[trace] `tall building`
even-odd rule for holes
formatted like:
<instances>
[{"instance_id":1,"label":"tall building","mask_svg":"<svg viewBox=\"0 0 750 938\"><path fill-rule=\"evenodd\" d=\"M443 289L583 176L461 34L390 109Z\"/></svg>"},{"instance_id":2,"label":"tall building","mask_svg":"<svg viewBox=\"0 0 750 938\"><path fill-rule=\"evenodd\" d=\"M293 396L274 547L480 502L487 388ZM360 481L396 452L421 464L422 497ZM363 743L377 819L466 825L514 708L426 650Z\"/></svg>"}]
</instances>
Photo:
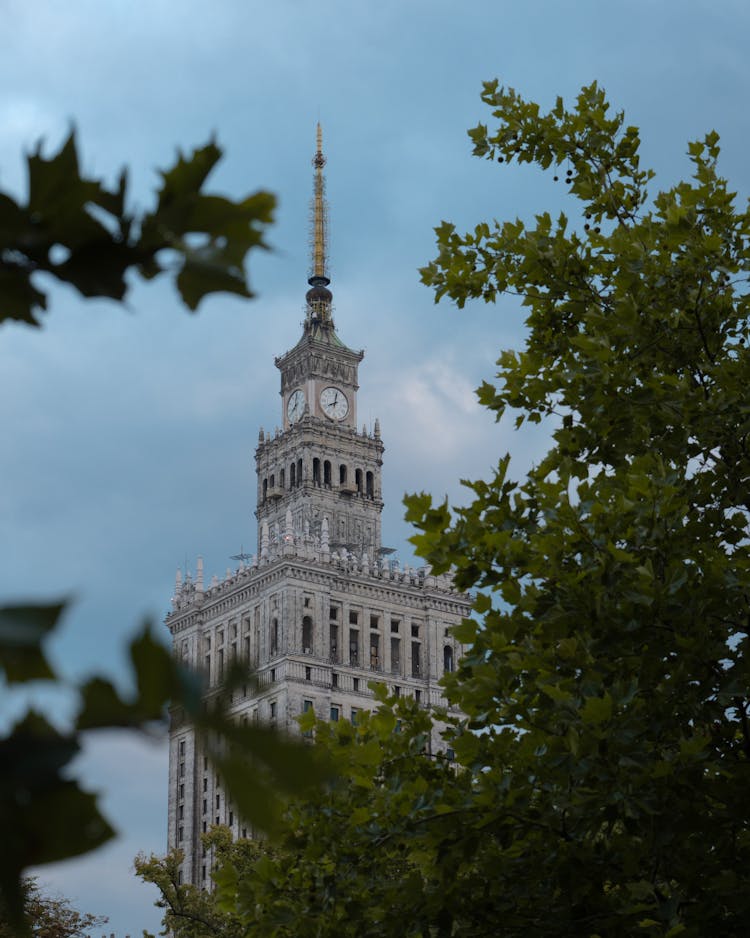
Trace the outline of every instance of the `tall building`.
<instances>
[{"instance_id":1,"label":"tall building","mask_svg":"<svg viewBox=\"0 0 750 938\"><path fill-rule=\"evenodd\" d=\"M255 672L257 687L235 695L232 707L239 720L264 721L291 733L299 732L296 717L310 708L332 720L356 718L358 711L374 706L370 681L385 682L392 693L412 696L425 707L446 706L438 680L453 667L462 651L450 629L469 613L470 599L454 590L450 577L431 575L428 569L401 568L381 542L383 444L378 419L372 427L357 427L358 369L365 353L348 348L336 334L327 266L327 219L320 126L314 165L312 264L302 335L295 346L274 361L281 374L282 429L270 434L261 429L256 450L258 544L255 556L240 555L238 570L206 585L200 558L194 577L178 572L171 610L166 618L176 656L204 671L209 687L220 682L230 662L240 658ZM205 860L199 836L216 824L227 824L238 837L247 835L188 723L174 713L170 733L168 842L184 850L183 881L201 885L208 880ZM434 752L445 747L437 732L431 743Z\"/></svg>"}]
</instances>

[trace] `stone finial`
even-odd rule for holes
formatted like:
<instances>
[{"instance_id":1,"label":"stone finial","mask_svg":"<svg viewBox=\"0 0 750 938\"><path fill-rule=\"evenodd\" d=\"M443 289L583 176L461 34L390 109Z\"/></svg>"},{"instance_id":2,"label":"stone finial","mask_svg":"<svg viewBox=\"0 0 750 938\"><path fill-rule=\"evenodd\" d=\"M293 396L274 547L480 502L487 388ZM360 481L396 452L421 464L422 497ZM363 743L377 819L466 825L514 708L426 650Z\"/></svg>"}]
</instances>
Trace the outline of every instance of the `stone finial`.
<instances>
[{"instance_id":1,"label":"stone finial","mask_svg":"<svg viewBox=\"0 0 750 938\"><path fill-rule=\"evenodd\" d=\"M368 552L365 550L362 555L361 564L362 572L365 574L369 574L370 570L370 566L369 561Z\"/></svg>"},{"instance_id":2,"label":"stone finial","mask_svg":"<svg viewBox=\"0 0 750 938\"><path fill-rule=\"evenodd\" d=\"M376 418L374 424L374 435L375 439L380 439L381 437L380 423L379 418Z\"/></svg>"},{"instance_id":3,"label":"stone finial","mask_svg":"<svg viewBox=\"0 0 750 938\"><path fill-rule=\"evenodd\" d=\"M212 577L211 582L211 588L217 587L219 585L219 581L218 577L215 573Z\"/></svg>"},{"instance_id":4,"label":"stone finial","mask_svg":"<svg viewBox=\"0 0 750 938\"><path fill-rule=\"evenodd\" d=\"M258 438L259 443L263 443L265 438L264 429L260 426Z\"/></svg>"},{"instance_id":5,"label":"stone finial","mask_svg":"<svg viewBox=\"0 0 750 938\"><path fill-rule=\"evenodd\" d=\"M175 594L179 594L182 588L182 571L178 568L176 572L175 581Z\"/></svg>"},{"instance_id":6,"label":"stone finial","mask_svg":"<svg viewBox=\"0 0 750 938\"><path fill-rule=\"evenodd\" d=\"M365 423L363 423L362 428L362 435L363 437L367 436L367 428Z\"/></svg>"},{"instance_id":7,"label":"stone finial","mask_svg":"<svg viewBox=\"0 0 750 938\"><path fill-rule=\"evenodd\" d=\"M203 559L200 555L197 559L196 570L196 590L202 592L204 587L203 578Z\"/></svg>"},{"instance_id":8,"label":"stone finial","mask_svg":"<svg viewBox=\"0 0 750 938\"><path fill-rule=\"evenodd\" d=\"M267 559L269 548L269 529L268 522L264 520L261 526L261 559Z\"/></svg>"},{"instance_id":9,"label":"stone finial","mask_svg":"<svg viewBox=\"0 0 750 938\"><path fill-rule=\"evenodd\" d=\"M321 552L325 557L329 556L330 549L329 542L329 526L328 517L323 517L321 525Z\"/></svg>"},{"instance_id":10,"label":"stone finial","mask_svg":"<svg viewBox=\"0 0 750 938\"><path fill-rule=\"evenodd\" d=\"M287 508L285 516L285 531L284 538L287 543L292 543L294 539L293 524L292 513L290 508Z\"/></svg>"}]
</instances>

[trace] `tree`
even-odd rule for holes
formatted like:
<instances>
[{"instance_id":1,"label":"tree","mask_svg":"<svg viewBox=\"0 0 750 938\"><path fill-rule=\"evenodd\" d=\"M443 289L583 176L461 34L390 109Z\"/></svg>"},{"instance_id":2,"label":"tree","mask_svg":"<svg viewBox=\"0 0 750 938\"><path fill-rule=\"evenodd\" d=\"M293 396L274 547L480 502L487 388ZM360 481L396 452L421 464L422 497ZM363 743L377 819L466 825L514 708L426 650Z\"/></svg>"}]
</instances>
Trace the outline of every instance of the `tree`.
<instances>
[{"instance_id":1,"label":"tree","mask_svg":"<svg viewBox=\"0 0 750 938\"><path fill-rule=\"evenodd\" d=\"M496 382L481 386L479 400L495 414L548 425L551 445L542 462L516 482L506 455L489 481L470 482L471 504L453 511L423 495L407 497L407 516L419 529L413 543L437 573L453 569L458 587L477 590L473 614L456 632L472 649L446 681L446 694L467 714L451 738L460 768L446 771L421 755L419 721L404 719L398 734L384 709L363 727L317 728L347 783L290 807L280 860L261 858L250 877L231 864L216 873L215 901L242 922L244 935L566 936L737 936L746 934L750 911L750 828L746 806L750 758L748 649L750 357L747 347L750 216L736 205L718 171L719 145L715 132L689 146L693 178L649 197L653 173L639 168L639 137L595 84L583 89L572 109L559 100L549 112L490 81L482 93L496 123L470 130L476 156L503 163L526 162L562 178L574 214L478 225L465 235L446 222L437 227L438 257L421 272L424 282L462 307L468 299L515 295L528 312L525 348L501 354Z\"/></svg>"},{"instance_id":2,"label":"tree","mask_svg":"<svg viewBox=\"0 0 750 938\"><path fill-rule=\"evenodd\" d=\"M107 918L87 913L82 913L75 909L67 898L47 896L43 893L35 879L29 878L23 881L22 888L24 908L33 938L87 938L92 929L99 927L107 922ZM0 910L0 938L13 938L15 933L5 915Z\"/></svg>"},{"instance_id":3,"label":"tree","mask_svg":"<svg viewBox=\"0 0 750 938\"><path fill-rule=\"evenodd\" d=\"M517 411L517 422L546 420L552 434L551 450L520 484L511 480L506 456L490 482L471 482L472 504L453 513L423 496L408 500L408 515L422 531L415 539L420 554L441 570L453 565L460 588L478 588L476 618L463 624L461 638L474 646L449 684L448 694L468 715L467 728L454 744L461 762L476 772L475 815L467 814L466 833L492 838L496 851L493 891L503 935L740 935L748 928L750 838L745 801L750 756L748 659L750 354L747 349L750 216L738 207L718 171L719 145L715 132L688 146L694 176L649 198L650 171L639 168L639 133L610 108L597 84L583 89L571 110L559 98L549 114L492 81L482 91L497 125L470 130L475 155L502 163L529 162L564 179L576 218L541 213L530 228L519 220L478 226L463 236L445 222L437 230L439 255L421 274L438 298L494 300L501 293L517 295L528 312L525 349L501 355L496 384L483 383L478 398L498 416Z\"/></svg>"},{"instance_id":4,"label":"tree","mask_svg":"<svg viewBox=\"0 0 750 938\"><path fill-rule=\"evenodd\" d=\"M426 751L431 725L430 716L410 699L388 699L383 685L374 686L379 705L373 714L361 713L355 726L345 720L329 723L309 712L300 719L305 732L315 733L316 743L337 771L328 784L291 800L274 839L233 841L227 828L215 828L203 838L208 863L214 867L211 893L179 882L177 871L182 858L178 850L164 858L138 857L136 873L160 889L159 905L165 909L164 932L179 938L233 938L239 935L278 938L348 938L382 938L432 934L431 925L443 923L437 934L450 934L446 900L458 886L451 880L457 865L445 849L439 863L430 845L451 837L456 807L464 803L472 781L469 773L456 773L444 757L431 758Z\"/></svg>"},{"instance_id":5,"label":"tree","mask_svg":"<svg viewBox=\"0 0 750 938\"><path fill-rule=\"evenodd\" d=\"M252 297L243 266L248 251L266 246L262 236L272 218L275 198L262 191L237 201L202 191L207 177L222 153L213 141L186 157L179 154L174 166L162 173L155 209L136 215L127 206L127 177L123 171L115 190L80 175L75 141L72 134L49 160L39 150L28 157L28 199L25 205L0 191L0 318L39 326L38 311L47 307L43 274L73 285L85 297L125 298L128 271L150 279L164 270L173 270L181 300L194 310L204 296L219 290ZM60 730L32 707L0 739L0 827L4 836L0 859L0 900L9 926L23 931L24 869L90 852L115 834L98 809L96 798L71 777L69 765L81 748L82 732L103 727L146 728L165 721L167 704L181 708L206 740L206 746L239 807L259 825L271 825L280 808L278 791L297 791L320 776L319 768L308 748L281 739L266 728L236 726L227 715L225 693L203 706L201 677L180 666L146 627L129 646L135 692L123 696L109 680L95 676L75 687L81 703L73 726ZM57 625L65 603L11 605L0 609L0 673L9 687L33 681L61 682L44 653L45 644ZM226 692L231 694L232 682L247 683L248 674L234 673L227 681Z\"/></svg>"}]
</instances>

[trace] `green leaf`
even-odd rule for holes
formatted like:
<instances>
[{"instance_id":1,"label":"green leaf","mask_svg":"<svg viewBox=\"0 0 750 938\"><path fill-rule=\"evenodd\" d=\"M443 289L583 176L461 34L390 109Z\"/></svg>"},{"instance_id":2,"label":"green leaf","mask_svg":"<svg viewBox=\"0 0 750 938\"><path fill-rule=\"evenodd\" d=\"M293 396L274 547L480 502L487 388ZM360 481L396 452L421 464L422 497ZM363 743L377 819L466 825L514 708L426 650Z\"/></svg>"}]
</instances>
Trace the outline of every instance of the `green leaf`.
<instances>
[{"instance_id":1,"label":"green leaf","mask_svg":"<svg viewBox=\"0 0 750 938\"><path fill-rule=\"evenodd\" d=\"M0 608L0 666L3 670L7 681L11 683L43 679L53 679L55 675L47 660L42 647L45 640L57 625L61 614L65 607L64 602L55 604L8 606Z\"/></svg>"}]
</instances>

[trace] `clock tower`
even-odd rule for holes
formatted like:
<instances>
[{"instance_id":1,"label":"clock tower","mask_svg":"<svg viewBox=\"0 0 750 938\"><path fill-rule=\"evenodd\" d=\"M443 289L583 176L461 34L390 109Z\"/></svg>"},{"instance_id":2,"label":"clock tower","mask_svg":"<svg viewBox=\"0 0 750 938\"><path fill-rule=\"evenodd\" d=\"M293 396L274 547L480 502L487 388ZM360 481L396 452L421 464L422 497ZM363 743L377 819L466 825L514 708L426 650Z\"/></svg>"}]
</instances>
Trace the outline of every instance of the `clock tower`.
<instances>
[{"instance_id":1,"label":"clock tower","mask_svg":"<svg viewBox=\"0 0 750 938\"><path fill-rule=\"evenodd\" d=\"M296 346L274 361L281 374L282 428L272 436L261 431L256 456L258 488L257 510L259 555L288 536L321 538L323 518L328 518L330 549L345 549L375 560L381 553L381 474L383 447L378 420L372 428L357 428L358 367L365 353L348 348L337 335L333 318L333 300L327 269L327 219L321 125L317 127L317 150L313 159L314 172L312 269L308 282L303 333Z\"/></svg>"},{"instance_id":2,"label":"clock tower","mask_svg":"<svg viewBox=\"0 0 750 938\"><path fill-rule=\"evenodd\" d=\"M385 684L392 695L409 697L428 709L448 707L439 679L454 669L463 650L451 631L471 610L471 598L457 592L449 575L434 576L428 568L402 567L381 544L381 474L384 448L377 419L372 426L357 426L358 368L364 353L347 347L336 333L327 264L322 135L318 126L314 171L312 260L302 333L295 346L274 361L281 375L281 415L273 434L261 429L256 450L258 550L251 558L243 552L233 557L240 566L204 583L203 562L199 557L194 575L178 570L170 610L166 618L176 656L203 674L207 699L221 687L231 663L247 667L248 684L233 693L229 709L239 723L260 722L292 734L300 732L297 717L310 709L333 720L356 720L360 711L378 706L374 683ZM200 838L213 827L225 824L236 838L253 835L211 766L211 740L197 735L184 712L173 707L170 724L168 844L184 853L178 874L183 882L210 889L213 848L205 849ZM427 742L428 750L449 757L438 719Z\"/></svg>"}]
</instances>

